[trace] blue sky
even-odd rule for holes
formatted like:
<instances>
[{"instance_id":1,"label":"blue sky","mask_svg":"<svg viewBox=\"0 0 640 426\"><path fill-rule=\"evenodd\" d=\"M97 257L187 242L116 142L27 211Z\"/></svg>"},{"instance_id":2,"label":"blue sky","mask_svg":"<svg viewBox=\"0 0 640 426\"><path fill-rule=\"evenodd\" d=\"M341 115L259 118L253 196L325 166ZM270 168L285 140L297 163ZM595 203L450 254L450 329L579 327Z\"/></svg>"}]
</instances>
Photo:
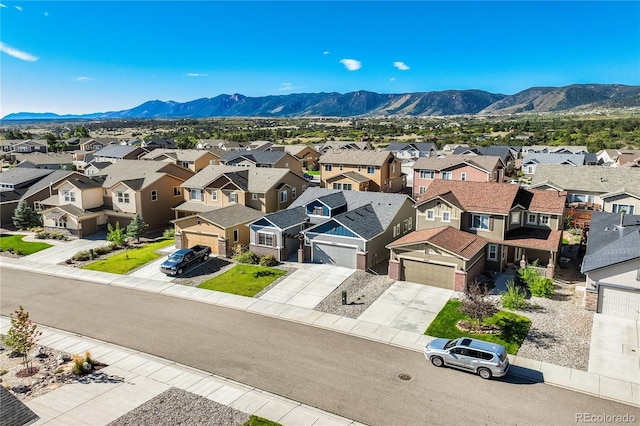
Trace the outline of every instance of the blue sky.
<instances>
[{"instance_id":1,"label":"blue sky","mask_svg":"<svg viewBox=\"0 0 640 426\"><path fill-rule=\"evenodd\" d=\"M457 89L480 89L509 95L533 86L560 86L576 83L599 83L640 84L640 1L615 2L546 2L502 1L497 2L359 1L270 1L248 2L197 1L189 2L159 1L45 1L0 1L0 117L16 112L88 113L130 109L148 100L171 100L180 102L238 92L247 96L283 95L291 93L368 91L395 93Z\"/></svg>"}]
</instances>

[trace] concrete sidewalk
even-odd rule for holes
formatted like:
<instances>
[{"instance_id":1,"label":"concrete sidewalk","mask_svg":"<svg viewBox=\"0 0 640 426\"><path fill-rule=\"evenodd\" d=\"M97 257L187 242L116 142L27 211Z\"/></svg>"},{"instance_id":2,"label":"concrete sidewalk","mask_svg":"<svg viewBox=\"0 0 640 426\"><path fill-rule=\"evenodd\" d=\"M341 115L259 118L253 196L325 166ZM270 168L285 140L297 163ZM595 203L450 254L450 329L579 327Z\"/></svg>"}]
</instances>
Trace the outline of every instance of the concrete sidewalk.
<instances>
[{"instance_id":1,"label":"concrete sidewalk","mask_svg":"<svg viewBox=\"0 0 640 426\"><path fill-rule=\"evenodd\" d=\"M100 341L40 325L39 329L43 333L38 343L70 354L90 351L92 358L109 365L100 371L100 380L67 384L25 403L41 419L34 425L105 425L125 414L172 387L181 389L244 412L272 420L287 426L333 425L338 426L360 425L360 423L206 372L198 370L160 358ZM10 326L10 319L0 316L0 333L6 333Z\"/></svg>"},{"instance_id":2,"label":"concrete sidewalk","mask_svg":"<svg viewBox=\"0 0 640 426\"><path fill-rule=\"evenodd\" d=\"M353 319L274 301L240 296L153 280L146 280L135 277L103 273L56 265L49 265L32 262L25 262L21 259L0 257L0 267L17 269L95 282L101 284L118 286L183 298L230 308L242 310L339 332L420 352L432 338L419 332L406 330L361 319ZM516 356L510 356L513 366L509 374L515 374L526 378L633 405L640 406L640 385L627 380L555 365ZM406 286L410 291L412 286Z\"/></svg>"}]
</instances>

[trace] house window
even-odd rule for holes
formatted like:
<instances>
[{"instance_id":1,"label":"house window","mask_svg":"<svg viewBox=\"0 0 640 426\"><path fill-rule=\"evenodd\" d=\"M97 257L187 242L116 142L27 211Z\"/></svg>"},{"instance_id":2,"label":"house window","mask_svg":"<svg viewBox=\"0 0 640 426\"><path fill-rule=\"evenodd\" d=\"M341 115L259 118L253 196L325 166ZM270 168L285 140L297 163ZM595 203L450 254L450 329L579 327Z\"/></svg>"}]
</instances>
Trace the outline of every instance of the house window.
<instances>
[{"instance_id":1,"label":"house window","mask_svg":"<svg viewBox=\"0 0 640 426\"><path fill-rule=\"evenodd\" d=\"M342 184L340 183L333 183L332 185L332 189L342 189Z\"/></svg>"},{"instance_id":2,"label":"house window","mask_svg":"<svg viewBox=\"0 0 640 426\"><path fill-rule=\"evenodd\" d=\"M130 200L129 199L129 195L131 194L124 192L116 192L116 196L118 203L121 203L128 204Z\"/></svg>"},{"instance_id":3,"label":"house window","mask_svg":"<svg viewBox=\"0 0 640 426\"><path fill-rule=\"evenodd\" d=\"M179 187L173 187L173 195L174 197L182 195L181 194L181 188Z\"/></svg>"},{"instance_id":4,"label":"house window","mask_svg":"<svg viewBox=\"0 0 640 426\"><path fill-rule=\"evenodd\" d=\"M345 184L347 183L343 184L343 189L346 190L352 190L352 184Z\"/></svg>"},{"instance_id":5,"label":"house window","mask_svg":"<svg viewBox=\"0 0 640 426\"><path fill-rule=\"evenodd\" d=\"M72 191L64 190L63 193L64 201L69 202L75 202L75 193Z\"/></svg>"},{"instance_id":6,"label":"house window","mask_svg":"<svg viewBox=\"0 0 640 426\"><path fill-rule=\"evenodd\" d=\"M473 215L472 216L472 229L483 230L489 230L489 224L490 220L488 215L479 215L475 214Z\"/></svg>"},{"instance_id":7,"label":"house window","mask_svg":"<svg viewBox=\"0 0 640 426\"><path fill-rule=\"evenodd\" d=\"M375 174L375 167L373 166L367 166L367 174Z\"/></svg>"},{"instance_id":8,"label":"house window","mask_svg":"<svg viewBox=\"0 0 640 426\"><path fill-rule=\"evenodd\" d=\"M395 163L392 163L391 168L391 172L394 173L395 171Z\"/></svg>"},{"instance_id":9,"label":"house window","mask_svg":"<svg viewBox=\"0 0 640 426\"><path fill-rule=\"evenodd\" d=\"M521 218L520 212L519 211L515 211L511 213L511 223L514 224L520 224Z\"/></svg>"},{"instance_id":10,"label":"house window","mask_svg":"<svg viewBox=\"0 0 640 426\"><path fill-rule=\"evenodd\" d=\"M190 200L198 201L202 201L202 191L199 189L191 189L190 192Z\"/></svg>"},{"instance_id":11,"label":"house window","mask_svg":"<svg viewBox=\"0 0 640 426\"><path fill-rule=\"evenodd\" d=\"M405 233L411 230L412 226L412 218L408 218L403 221L403 233Z\"/></svg>"},{"instance_id":12,"label":"house window","mask_svg":"<svg viewBox=\"0 0 640 426\"><path fill-rule=\"evenodd\" d=\"M236 243L239 241L239 231L236 229L234 229L233 232L233 242Z\"/></svg>"},{"instance_id":13,"label":"house window","mask_svg":"<svg viewBox=\"0 0 640 426\"><path fill-rule=\"evenodd\" d=\"M466 181L467 179L467 173L463 173L465 172L461 173L461 181Z\"/></svg>"},{"instance_id":14,"label":"house window","mask_svg":"<svg viewBox=\"0 0 640 426\"><path fill-rule=\"evenodd\" d=\"M275 241L274 234L268 233L258 232L258 245L272 247L276 246L274 245Z\"/></svg>"},{"instance_id":15,"label":"house window","mask_svg":"<svg viewBox=\"0 0 640 426\"><path fill-rule=\"evenodd\" d=\"M452 180L452 172L441 172L441 178L444 180Z\"/></svg>"},{"instance_id":16,"label":"house window","mask_svg":"<svg viewBox=\"0 0 640 426\"><path fill-rule=\"evenodd\" d=\"M435 177L435 172L431 170L420 170L419 175L420 178L423 179L428 179L433 180Z\"/></svg>"},{"instance_id":17,"label":"house window","mask_svg":"<svg viewBox=\"0 0 640 426\"><path fill-rule=\"evenodd\" d=\"M434 210L427 210L426 213L426 219L429 220L433 220L435 219L435 215Z\"/></svg>"},{"instance_id":18,"label":"house window","mask_svg":"<svg viewBox=\"0 0 640 426\"><path fill-rule=\"evenodd\" d=\"M360 172L362 171L362 166L359 165L357 168L357 171Z\"/></svg>"},{"instance_id":19,"label":"house window","mask_svg":"<svg viewBox=\"0 0 640 426\"><path fill-rule=\"evenodd\" d=\"M420 186L419 189L419 194L423 194L425 193L427 188L423 186Z\"/></svg>"},{"instance_id":20,"label":"house window","mask_svg":"<svg viewBox=\"0 0 640 426\"><path fill-rule=\"evenodd\" d=\"M408 229L411 230L412 230L412 221L413 223L412 219L414 218L410 217L408 220Z\"/></svg>"},{"instance_id":21,"label":"house window","mask_svg":"<svg viewBox=\"0 0 640 426\"><path fill-rule=\"evenodd\" d=\"M541 215L540 220L540 224L548 226L550 222L550 217L547 215Z\"/></svg>"},{"instance_id":22,"label":"house window","mask_svg":"<svg viewBox=\"0 0 640 426\"><path fill-rule=\"evenodd\" d=\"M237 203L238 201L238 196L237 194L232 192L232 193L229 194L228 198L230 203Z\"/></svg>"},{"instance_id":23,"label":"house window","mask_svg":"<svg viewBox=\"0 0 640 426\"><path fill-rule=\"evenodd\" d=\"M324 165L324 171L327 172L331 172L332 170L332 166L331 164L328 164Z\"/></svg>"},{"instance_id":24,"label":"house window","mask_svg":"<svg viewBox=\"0 0 640 426\"><path fill-rule=\"evenodd\" d=\"M284 203L285 202L287 201L288 197L287 198L287 193L286 191L282 191L281 193L280 191L280 202Z\"/></svg>"},{"instance_id":25,"label":"house window","mask_svg":"<svg viewBox=\"0 0 640 426\"><path fill-rule=\"evenodd\" d=\"M216 202L217 200L218 202L218 191L214 189L210 191L212 201Z\"/></svg>"},{"instance_id":26,"label":"house window","mask_svg":"<svg viewBox=\"0 0 640 426\"><path fill-rule=\"evenodd\" d=\"M151 193L151 201L157 201L158 197L158 195L157 190L152 190Z\"/></svg>"},{"instance_id":27,"label":"house window","mask_svg":"<svg viewBox=\"0 0 640 426\"><path fill-rule=\"evenodd\" d=\"M324 214L323 208L321 207L315 207L312 214L315 215L323 216Z\"/></svg>"},{"instance_id":28,"label":"house window","mask_svg":"<svg viewBox=\"0 0 640 426\"><path fill-rule=\"evenodd\" d=\"M526 172L524 173L529 174L533 174L535 170L535 167L533 166L527 166L526 168Z\"/></svg>"},{"instance_id":29,"label":"house window","mask_svg":"<svg viewBox=\"0 0 640 426\"><path fill-rule=\"evenodd\" d=\"M34 204L34 211L38 212L42 210L42 203L38 201L35 201Z\"/></svg>"},{"instance_id":30,"label":"house window","mask_svg":"<svg viewBox=\"0 0 640 426\"><path fill-rule=\"evenodd\" d=\"M633 205L621 204L614 204L616 203L612 204L612 211L613 213L617 213L634 214L634 207Z\"/></svg>"},{"instance_id":31,"label":"house window","mask_svg":"<svg viewBox=\"0 0 640 426\"><path fill-rule=\"evenodd\" d=\"M189 162L184 161L184 162L181 163L182 167L187 168L189 168Z\"/></svg>"},{"instance_id":32,"label":"house window","mask_svg":"<svg viewBox=\"0 0 640 426\"><path fill-rule=\"evenodd\" d=\"M537 215L533 213L528 213L527 216L527 224L536 224L537 222Z\"/></svg>"},{"instance_id":33,"label":"house window","mask_svg":"<svg viewBox=\"0 0 640 426\"><path fill-rule=\"evenodd\" d=\"M400 223L399 223L395 225L393 229L393 237L400 235Z\"/></svg>"},{"instance_id":34,"label":"house window","mask_svg":"<svg viewBox=\"0 0 640 426\"><path fill-rule=\"evenodd\" d=\"M487 255L488 260L496 261L497 259L497 245L493 244L489 244L488 249L488 257Z\"/></svg>"},{"instance_id":35,"label":"house window","mask_svg":"<svg viewBox=\"0 0 640 426\"><path fill-rule=\"evenodd\" d=\"M450 212L446 211L442 213L442 221L445 222L450 222Z\"/></svg>"},{"instance_id":36,"label":"house window","mask_svg":"<svg viewBox=\"0 0 640 426\"><path fill-rule=\"evenodd\" d=\"M258 200L258 195L257 193L253 193L252 196L252 200Z\"/></svg>"},{"instance_id":37,"label":"house window","mask_svg":"<svg viewBox=\"0 0 640 426\"><path fill-rule=\"evenodd\" d=\"M67 224L66 217L62 217L54 220L54 226L57 227L62 228L66 228L67 226Z\"/></svg>"},{"instance_id":38,"label":"house window","mask_svg":"<svg viewBox=\"0 0 640 426\"><path fill-rule=\"evenodd\" d=\"M291 190L291 192L292 198L296 198L297 194L297 191L295 187L294 186Z\"/></svg>"},{"instance_id":39,"label":"house window","mask_svg":"<svg viewBox=\"0 0 640 426\"><path fill-rule=\"evenodd\" d=\"M338 167L339 171L343 171L343 165L339 165Z\"/></svg>"}]
</instances>

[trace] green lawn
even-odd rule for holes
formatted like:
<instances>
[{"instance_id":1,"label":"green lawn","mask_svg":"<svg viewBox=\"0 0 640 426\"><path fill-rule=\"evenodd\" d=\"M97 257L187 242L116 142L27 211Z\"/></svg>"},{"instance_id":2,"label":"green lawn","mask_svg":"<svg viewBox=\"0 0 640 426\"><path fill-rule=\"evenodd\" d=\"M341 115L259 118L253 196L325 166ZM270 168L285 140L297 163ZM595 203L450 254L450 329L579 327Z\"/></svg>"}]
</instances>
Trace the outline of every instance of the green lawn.
<instances>
[{"instance_id":1,"label":"green lawn","mask_svg":"<svg viewBox=\"0 0 640 426\"><path fill-rule=\"evenodd\" d=\"M28 255L43 250L52 246L51 244L40 242L26 242L21 240L26 236L23 234L17 234L11 235L5 234L0 236L0 251L12 251L19 254Z\"/></svg>"},{"instance_id":2,"label":"green lawn","mask_svg":"<svg viewBox=\"0 0 640 426\"><path fill-rule=\"evenodd\" d=\"M253 415L251 415L249 421L244 424L243 426L282 426L281 424L261 417Z\"/></svg>"},{"instance_id":3,"label":"green lawn","mask_svg":"<svg viewBox=\"0 0 640 426\"><path fill-rule=\"evenodd\" d=\"M318 176L322 173L319 171L307 171L306 173L313 176Z\"/></svg>"},{"instance_id":4,"label":"green lawn","mask_svg":"<svg viewBox=\"0 0 640 426\"><path fill-rule=\"evenodd\" d=\"M279 269L251 265L239 264L226 272L202 283L197 287L200 288L230 293L248 297L252 297L269 285L278 278L287 272Z\"/></svg>"},{"instance_id":5,"label":"green lawn","mask_svg":"<svg viewBox=\"0 0 640 426\"><path fill-rule=\"evenodd\" d=\"M459 330L455 325L461 320L469 320L469 317L461 313L458 308L461 302L458 300L449 300L445 305L425 332L426 335L443 338L453 339L461 337L471 337L500 344L504 346L510 354L516 354L522 342L526 336L531 325L531 321L526 317L505 311L500 311L491 317L485 320L485 324L497 324L502 330L500 334L479 334L469 333Z\"/></svg>"},{"instance_id":6,"label":"green lawn","mask_svg":"<svg viewBox=\"0 0 640 426\"><path fill-rule=\"evenodd\" d=\"M121 274L125 274L162 256L163 255L155 252L174 243L175 239L168 239L146 244L142 246L129 249L106 258L88 264L82 267L84 269Z\"/></svg>"}]
</instances>

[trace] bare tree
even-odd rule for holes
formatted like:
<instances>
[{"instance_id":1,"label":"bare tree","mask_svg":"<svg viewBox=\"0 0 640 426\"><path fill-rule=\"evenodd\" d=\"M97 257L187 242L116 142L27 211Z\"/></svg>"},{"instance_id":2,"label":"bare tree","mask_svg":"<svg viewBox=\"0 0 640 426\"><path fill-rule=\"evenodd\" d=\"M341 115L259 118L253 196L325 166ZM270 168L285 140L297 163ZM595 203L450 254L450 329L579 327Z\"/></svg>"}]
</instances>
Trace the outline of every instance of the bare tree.
<instances>
[{"instance_id":1,"label":"bare tree","mask_svg":"<svg viewBox=\"0 0 640 426\"><path fill-rule=\"evenodd\" d=\"M461 312L477 322L477 327L480 328L482 321L494 315L498 310L496 301L491 298L491 291L488 286L476 280L473 282L468 284L465 289L461 304L459 308Z\"/></svg>"}]
</instances>

